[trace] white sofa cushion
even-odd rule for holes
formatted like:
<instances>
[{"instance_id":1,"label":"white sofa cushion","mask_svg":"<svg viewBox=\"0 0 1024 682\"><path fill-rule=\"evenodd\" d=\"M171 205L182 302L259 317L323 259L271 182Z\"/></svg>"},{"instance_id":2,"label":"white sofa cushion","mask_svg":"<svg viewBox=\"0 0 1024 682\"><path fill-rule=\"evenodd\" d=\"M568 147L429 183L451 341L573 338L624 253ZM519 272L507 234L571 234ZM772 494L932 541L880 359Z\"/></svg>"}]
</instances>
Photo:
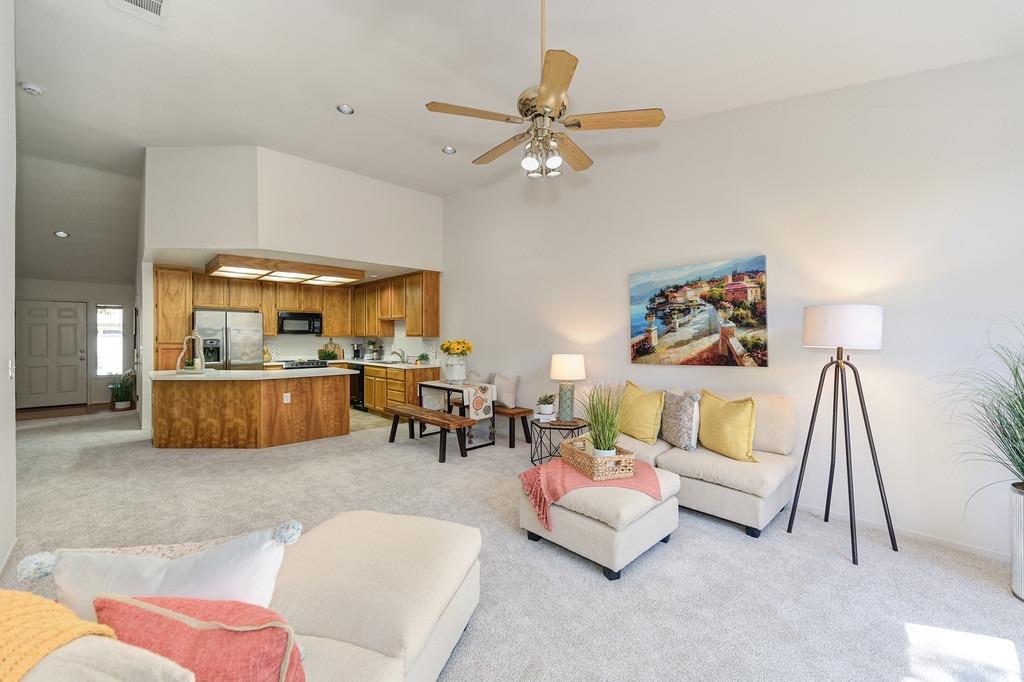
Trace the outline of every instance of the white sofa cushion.
<instances>
[{"instance_id":1,"label":"white sofa cushion","mask_svg":"<svg viewBox=\"0 0 1024 682\"><path fill-rule=\"evenodd\" d=\"M420 653L440 617L477 560L482 543L479 529L441 520L368 511L353 511L339 514L308 532L286 550L270 607L282 615L298 635L310 635L347 642L399 659L408 667Z\"/></svg>"},{"instance_id":2,"label":"white sofa cushion","mask_svg":"<svg viewBox=\"0 0 1024 682\"><path fill-rule=\"evenodd\" d=\"M170 660L148 650L133 646L109 637L90 635L77 638L55 649L33 666L25 676L21 678L22 682L46 682L63 681L86 682L110 682L118 680L145 680L149 682L195 682L195 676L193 672Z\"/></svg>"},{"instance_id":3,"label":"white sofa cushion","mask_svg":"<svg viewBox=\"0 0 1024 682\"><path fill-rule=\"evenodd\" d=\"M617 446L633 453L638 461L642 461L654 466L656 461L657 456L671 449L673 446L665 441L657 438L654 443L650 444L644 442L625 434L620 434L616 442Z\"/></svg>"},{"instance_id":4,"label":"white sofa cushion","mask_svg":"<svg viewBox=\"0 0 1024 682\"><path fill-rule=\"evenodd\" d=\"M720 395L730 400L753 397L755 404L755 429L753 441L753 450L787 455L792 453L795 445L796 431L796 416L794 404L787 395L768 393L749 393L725 392Z\"/></svg>"},{"instance_id":5,"label":"white sofa cushion","mask_svg":"<svg viewBox=\"0 0 1024 682\"><path fill-rule=\"evenodd\" d=\"M363 682L398 682L404 679L404 668L402 659L385 656L378 652L345 642L320 637L296 635L296 642L301 646L304 653L302 663L306 682L327 682L341 678Z\"/></svg>"},{"instance_id":6,"label":"white sofa cushion","mask_svg":"<svg viewBox=\"0 0 1024 682\"><path fill-rule=\"evenodd\" d=\"M567 493L554 504L602 522L617 530L624 529L669 497L675 496L679 492L680 482L679 476L667 471L654 469L660 483L661 496L658 501L645 493L635 490L611 486L578 488Z\"/></svg>"},{"instance_id":7,"label":"white sofa cushion","mask_svg":"<svg viewBox=\"0 0 1024 682\"><path fill-rule=\"evenodd\" d=\"M676 447L658 456L657 466L684 477L701 480L765 498L776 490L792 473L799 463L797 458L763 451L753 450L758 462L748 462L731 459L700 446L690 453Z\"/></svg>"}]
</instances>

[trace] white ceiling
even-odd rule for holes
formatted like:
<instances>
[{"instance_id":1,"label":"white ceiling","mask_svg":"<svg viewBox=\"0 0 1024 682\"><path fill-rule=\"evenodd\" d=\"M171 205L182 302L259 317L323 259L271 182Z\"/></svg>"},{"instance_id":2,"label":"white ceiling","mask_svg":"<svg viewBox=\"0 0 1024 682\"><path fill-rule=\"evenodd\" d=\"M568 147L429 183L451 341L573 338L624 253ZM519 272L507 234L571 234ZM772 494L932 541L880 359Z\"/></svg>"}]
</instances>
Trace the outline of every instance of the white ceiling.
<instances>
[{"instance_id":1,"label":"white ceiling","mask_svg":"<svg viewBox=\"0 0 1024 682\"><path fill-rule=\"evenodd\" d=\"M257 144L443 196L518 171L513 155L480 168L469 161L519 129L509 124L432 114L422 106L431 99L514 113L517 93L536 82L539 69L538 1L496 2L475 0L359 2L352 0L166 0L167 26L156 26L109 7L105 0L17 0L18 78L43 84L44 97L18 96L19 153L138 177L146 145ZM581 58L570 93L573 113L661 105L670 121L956 64L1012 54L1024 50L1024 4L1016 0L778 0L596 2L583 0L549 0L549 47L567 49ZM574 137L597 161L587 173L599 173L635 141L644 143L642 153L657 153L657 130L582 132ZM52 186L26 189L27 199L51 196ZM340 101L354 105L357 114L346 118L333 110ZM445 143L460 150L452 158L439 153Z\"/></svg>"}]
</instances>

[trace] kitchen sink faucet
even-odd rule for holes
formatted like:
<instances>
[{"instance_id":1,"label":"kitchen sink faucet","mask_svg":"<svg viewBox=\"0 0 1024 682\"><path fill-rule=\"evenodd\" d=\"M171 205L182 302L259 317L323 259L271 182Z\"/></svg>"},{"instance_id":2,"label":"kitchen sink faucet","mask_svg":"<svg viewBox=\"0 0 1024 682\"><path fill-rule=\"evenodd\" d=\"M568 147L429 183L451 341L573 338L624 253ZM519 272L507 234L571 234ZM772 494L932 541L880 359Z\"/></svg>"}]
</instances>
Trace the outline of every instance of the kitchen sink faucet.
<instances>
[{"instance_id":1,"label":"kitchen sink faucet","mask_svg":"<svg viewBox=\"0 0 1024 682\"><path fill-rule=\"evenodd\" d=\"M391 355L397 355L399 358L401 363L407 364L407 355L405 351L400 349L396 349L391 352Z\"/></svg>"}]
</instances>

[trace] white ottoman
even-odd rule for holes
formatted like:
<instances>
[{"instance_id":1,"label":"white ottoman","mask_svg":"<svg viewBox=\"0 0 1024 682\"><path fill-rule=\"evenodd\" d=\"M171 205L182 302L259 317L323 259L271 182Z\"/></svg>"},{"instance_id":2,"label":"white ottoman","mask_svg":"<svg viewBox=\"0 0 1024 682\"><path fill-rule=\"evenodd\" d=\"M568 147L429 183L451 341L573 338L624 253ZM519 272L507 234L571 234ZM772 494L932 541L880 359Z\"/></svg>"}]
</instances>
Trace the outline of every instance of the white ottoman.
<instances>
[{"instance_id":1,"label":"white ottoman","mask_svg":"<svg viewBox=\"0 0 1024 682\"><path fill-rule=\"evenodd\" d=\"M657 500L642 492L625 488L606 486L582 488L571 491L551 506L549 516L551 530L545 529L537 517L535 509L525 493L519 496L519 523L533 542L544 538L602 566L605 577L611 580L619 579L622 569L640 555L659 542L666 542L678 526L679 515L677 497L680 486L680 478L671 472L655 469L661 487L661 499Z\"/></svg>"}]
</instances>

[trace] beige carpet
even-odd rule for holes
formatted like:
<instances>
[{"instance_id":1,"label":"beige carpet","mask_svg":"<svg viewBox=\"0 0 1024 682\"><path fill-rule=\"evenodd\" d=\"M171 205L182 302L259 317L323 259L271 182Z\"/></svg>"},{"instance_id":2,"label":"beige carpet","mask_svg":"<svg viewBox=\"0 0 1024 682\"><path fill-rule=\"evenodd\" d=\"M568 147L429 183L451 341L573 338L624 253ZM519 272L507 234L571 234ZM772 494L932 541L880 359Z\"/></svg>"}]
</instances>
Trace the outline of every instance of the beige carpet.
<instances>
[{"instance_id":1,"label":"beige carpet","mask_svg":"<svg viewBox=\"0 0 1024 682\"><path fill-rule=\"evenodd\" d=\"M849 564L847 526L800 514L796 535L788 535L780 518L756 541L731 524L683 510L670 544L659 544L624 571L622 581L608 583L595 565L546 542L530 543L516 525L517 472L528 466L528 446L483 448L462 459L453 453L445 465L436 463L436 440L386 444L387 429L364 430L345 437L262 451L153 450L134 427L135 415L98 415L18 424L19 543L0 585L17 588L12 565L27 553L63 546L120 546L191 541L233 534L297 517L309 528L343 509L363 508L444 518L480 527L483 535L481 605L441 678L448 680L1019 680L1024 643L1024 605L1009 594L1007 565L904 538L898 555L889 551L883 534L867 528L860 533L861 566Z\"/></svg>"}]
</instances>

